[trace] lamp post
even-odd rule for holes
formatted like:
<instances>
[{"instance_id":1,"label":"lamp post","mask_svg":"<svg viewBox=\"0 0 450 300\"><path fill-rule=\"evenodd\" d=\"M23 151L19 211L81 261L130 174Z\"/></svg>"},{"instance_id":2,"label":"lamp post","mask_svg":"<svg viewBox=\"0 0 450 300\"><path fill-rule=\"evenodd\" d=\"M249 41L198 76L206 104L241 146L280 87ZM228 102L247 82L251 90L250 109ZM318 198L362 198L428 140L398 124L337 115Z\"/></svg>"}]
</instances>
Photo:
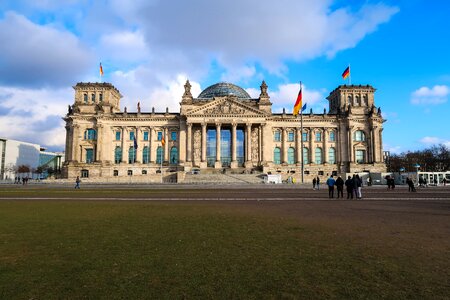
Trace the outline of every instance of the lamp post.
<instances>
[{"instance_id":1,"label":"lamp post","mask_svg":"<svg viewBox=\"0 0 450 300\"><path fill-rule=\"evenodd\" d=\"M414 166L416 169L416 181L417 185L419 181L419 175L418 173L420 166L417 162Z\"/></svg>"},{"instance_id":2,"label":"lamp post","mask_svg":"<svg viewBox=\"0 0 450 300\"><path fill-rule=\"evenodd\" d=\"M402 174L405 170L405 168L404 167L400 167L399 172L399 176L401 180L402 183L404 183L403 179L401 175L401 172Z\"/></svg>"}]
</instances>

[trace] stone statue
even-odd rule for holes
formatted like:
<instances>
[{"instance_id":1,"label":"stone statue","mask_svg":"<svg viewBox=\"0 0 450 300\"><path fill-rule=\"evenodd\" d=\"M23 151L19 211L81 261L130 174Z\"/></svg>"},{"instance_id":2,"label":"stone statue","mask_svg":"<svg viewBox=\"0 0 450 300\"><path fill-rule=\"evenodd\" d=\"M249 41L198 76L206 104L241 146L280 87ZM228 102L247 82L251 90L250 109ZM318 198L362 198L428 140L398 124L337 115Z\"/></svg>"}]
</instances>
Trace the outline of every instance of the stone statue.
<instances>
[{"instance_id":1,"label":"stone statue","mask_svg":"<svg viewBox=\"0 0 450 300\"><path fill-rule=\"evenodd\" d=\"M139 114L141 112L140 101L137 103L137 109Z\"/></svg>"},{"instance_id":2,"label":"stone statue","mask_svg":"<svg viewBox=\"0 0 450 300\"><path fill-rule=\"evenodd\" d=\"M68 105L68 113L70 116L73 112L72 106L70 105Z\"/></svg>"},{"instance_id":3,"label":"stone statue","mask_svg":"<svg viewBox=\"0 0 450 300\"><path fill-rule=\"evenodd\" d=\"M381 116L382 115L381 108L379 107L377 112L378 116Z\"/></svg>"},{"instance_id":4,"label":"stone statue","mask_svg":"<svg viewBox=\"0 0 450 300\"><path fill-rule=\"evenodd\" d=\"M261 86L260 85L261 92L260 97L266 97L268 96L267 89L268 87L264 80L263 79Z\"/></svg>"},{"instance_id":5,"label":"stone statue","mask_svg":"<svg viewBox=\"0 0 450 300\"><path fill-rule=\"evenodd\" d=\"M127 107L125 105L124 109L124 113L127 113Z\"/></svg>"},{"instance_id":6,"label":"stone statue","mask_svg":"<svg viewBox=\"0 0 450 300\"><path fill-rule=\"evenodd\" d=\"M190 80L187 80L184 86L185 90L184 95L182 96L192 97L191 90L191 85L189 81Z\"/></svg>"}]
</instances>

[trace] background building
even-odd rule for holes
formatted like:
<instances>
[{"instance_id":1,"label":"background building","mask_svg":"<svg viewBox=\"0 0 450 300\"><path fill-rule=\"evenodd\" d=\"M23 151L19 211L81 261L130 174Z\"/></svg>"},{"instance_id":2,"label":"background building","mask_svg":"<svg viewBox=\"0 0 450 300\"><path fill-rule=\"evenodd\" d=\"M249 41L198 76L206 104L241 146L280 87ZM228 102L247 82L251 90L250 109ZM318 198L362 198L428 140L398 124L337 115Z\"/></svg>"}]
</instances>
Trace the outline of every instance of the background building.
<instances>
[{"instance_id":1,"label":"background building","mask_svg":"<svg viewBox=\"0 0 450 300\"><path fill-rule=\"evenodd\" d=\"M120 92L110 83L78 83L75 87L75 100L64 119L66 123L66 154L63 175L69 179L77 176L93 178L133 177L137 180L157 181L161 175L171 177L182 182L184 172L197 169L207 172L221 171L236 173L248 172L281 173L297 177L301 175L301 161L303 161L305 179L309 180L318 175L341 174L352 172L384 172L386 168L383 161L382 140L383 120L380 109L375 106L374 95L375 90L372 86L341 85L328 95L329 110L319 114L307 113L303 115L303 133L300 129L300 118L286 113L272 114L270 98L264 81L260 87L260 97L253 100L244 89L229 83L219 83L206 88L196 98L192 96L188 80L180 104L180 113L162 112L141 112L139 102L136 111L120 110Z\"/></svg>"}]
</instances>

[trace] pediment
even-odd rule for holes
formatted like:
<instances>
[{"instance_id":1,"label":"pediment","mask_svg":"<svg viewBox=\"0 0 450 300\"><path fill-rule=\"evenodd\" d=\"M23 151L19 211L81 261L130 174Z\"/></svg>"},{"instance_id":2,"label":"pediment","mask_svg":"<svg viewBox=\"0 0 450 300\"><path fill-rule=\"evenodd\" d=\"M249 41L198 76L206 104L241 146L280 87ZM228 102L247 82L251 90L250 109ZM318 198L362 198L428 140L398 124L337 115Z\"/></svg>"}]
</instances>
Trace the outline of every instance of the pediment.
<instances>
[{"instance_id":1,"label":"pediment","mask_svg":"<svg viewBox=\"0 0 450 300\"><path fill-rule=\"evenodd\" d=\"M232 99L228 98L222 98L216 99L192 110L185 115L190 116L209 116L213 117L220 116L243 116L250 117L254 116L257 117L266 116L265 112L258 109L245 104L238 100Z\"/></svg>"}]
</instances>

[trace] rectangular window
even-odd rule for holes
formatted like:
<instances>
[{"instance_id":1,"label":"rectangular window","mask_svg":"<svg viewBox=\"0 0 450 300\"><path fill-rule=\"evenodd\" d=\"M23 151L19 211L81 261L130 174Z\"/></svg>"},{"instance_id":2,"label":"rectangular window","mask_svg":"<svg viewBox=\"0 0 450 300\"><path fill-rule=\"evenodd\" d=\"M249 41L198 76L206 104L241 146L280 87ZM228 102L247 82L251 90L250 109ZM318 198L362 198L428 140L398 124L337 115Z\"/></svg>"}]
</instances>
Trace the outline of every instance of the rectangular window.
<instances>
[{"instance_id":1,"label":"rectangular window","mask_svg":"<svg viewBox=\"0 0 450 300\"><path fill-rule=\"evenodd\" d=\"M356 162L359 163L365 163L365 151L363 150L356 150L355 156L356 158Z\"/></svg>"},{"instance_id":2,"label":"rectangular window","mask_svg":"<svg viewBox=\"0 0 450 300\"><path fill-rule=\"evenodd\" d=\"M294 141L294 132L288 132L288 141L290 142Z\"/></svg>"},{"instance_id":3,"label":"rectangular window","mask_svg":"<svg viewBox=\"0 0 450 300\"><path fill-rule=\"evenodd\" d=\"M332 132L330 132L329 139L330 142L335 142L335 135L334 131Z\"/></svg>"},{"instance_id":4,"label":"rectangular window","mask_svg":"<svg viewBox=\"0 0 450 300\"><path fill-rule=\"evenodd\" d=\"M281 141L281 135L280 131L275 131L274 134L274 141Z\"/></svg>"},{"instance_id":5,"label":"rectangular window","mask_svg":"<svg viewBox=\"0 0 450 300\"><path fill-rule=\"evenodd\" d=\"M176 141L177 139L177 133L175 132L171 132L171 139L172 141Z\"/></svg>"},{"instance_id":6,"label":"rectangular window","mask_svg":"<svg viewBox=\"0 0 450 300\"><path fill-rule=\"evenodd\" d=\"M308 141L308 133L307 132L303 132L302 135L302 141Z\"/></svg>"},{"instance_id":7,"label":"rectangular window","mask_svg":"<svg viewBox=\"0 0 450 300\"><path fill-rule=\"evenodd\" d=\"M92 163L94 160L94 154L93 149L86 149L86 163Z\"/></svg>"},{"instance_id":8,"label":"rectangular window","mask_svg":"<svg viewBox=\"0 0 450 300\"><path fill-rule=\"evenodd\" d=\"M158 133L157 131L157 140L160 141L162 140L163 133L161 132L163 131L159 131Z\"/></svg>"},{"instance_id":9,"label":"rectangular window","mask_svg":"<svg viewBox=\"0 0 450 300\"><path fill-rule=\"evenodd\" d=\"M143 133L143 137L144 141L148 141L149 139L149 133L150 132L146 131Z\"/></svg>"},{"instance_id":10,"label":"rectangular window","mask_svg":"<svg viewBox=\"0 0 450 300\"><path fill-rule=\"evenodd\" d=\"M316 137L315 141L318 142L322 141L321 140L321 132L316 132L315 137L316 135Z\"/></svg>"},{"instance_id":11,"label":"rectangular window","mask_svg":"<svg viewBox=\"0 0 450 300\"><path fill-rule=\"evenodd\" d=\"M119 174L118 170L114 170L113 172L113 176L118 176L118 172Z\"/></svg>"},{"instance_id":12,"label":"rectangular window","mask_svg":"<svg viewBox=\"0 0 450 300\"><path fill-rule=\"evenodd\" d=\"M134 140L135 136L135 132L131 132L129 133L130 135L130 140Z\"/></svg>"},{"instance_id":13,"label":"rectangular window","mask_svg":"<svg viewBox=\"0 0 450 300\"><path fill-rule=\"evenodd\" d=\"M87 170L81 170L81 178L88 178L89 176L89 171Z\"/></svg>"},{"instance_id":14,"label":"rectangular window","mask_svg":"<svg viewBox=\"0 0 450 300\"><path fill-rule=\"evenodd\" d=\"M115 134L115 139L116 141L120 141L121 139L121 132L120 131L116 131Z\"/></svg>"}]
</instances>

